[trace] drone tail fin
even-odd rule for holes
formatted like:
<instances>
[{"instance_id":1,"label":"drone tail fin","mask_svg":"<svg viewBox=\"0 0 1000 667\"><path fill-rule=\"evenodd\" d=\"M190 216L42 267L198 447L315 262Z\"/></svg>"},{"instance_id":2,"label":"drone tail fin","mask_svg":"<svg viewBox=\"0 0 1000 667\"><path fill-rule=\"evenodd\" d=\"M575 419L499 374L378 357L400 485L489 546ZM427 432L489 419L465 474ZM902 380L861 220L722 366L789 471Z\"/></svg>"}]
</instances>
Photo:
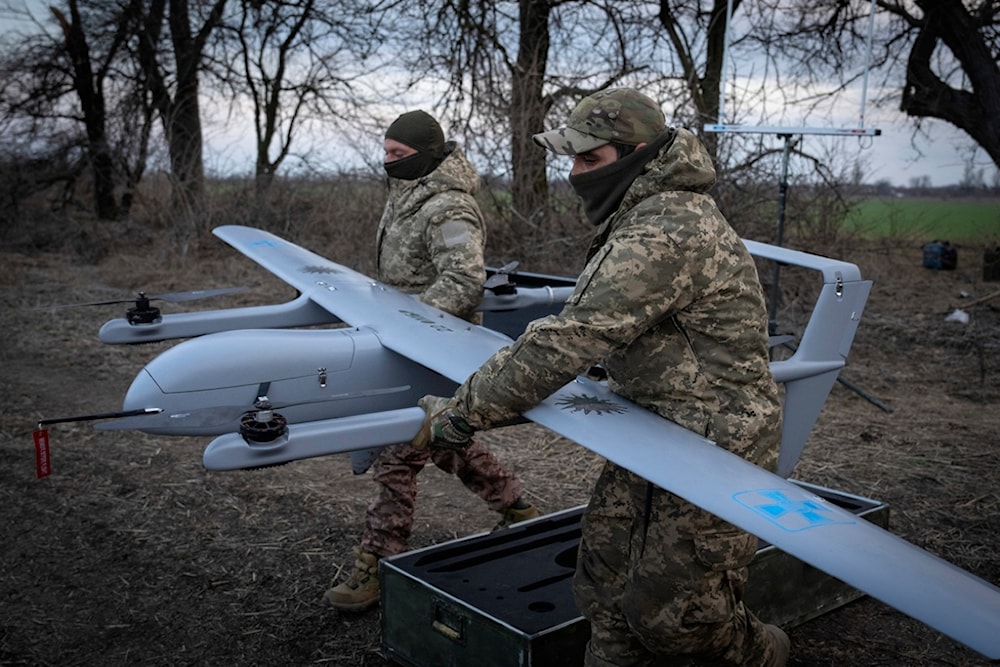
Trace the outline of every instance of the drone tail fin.
<instances>
[{"instance_id":1,"label":"drone tail fin","mask_svg":"<svg viewBox=\"0 0 1000 667\"><path fill-rule=\"evenodd\" d=\"M789 359L772 363L772 367L776 380L785 384L785 396L781 450L778 469L778 474L784 477L791 475L830 392L844 366L872 285L871 281L857 280L845 280L838 274L825 282L799 345L783 343L795 351Z\"/></svg>"}]
</instances>

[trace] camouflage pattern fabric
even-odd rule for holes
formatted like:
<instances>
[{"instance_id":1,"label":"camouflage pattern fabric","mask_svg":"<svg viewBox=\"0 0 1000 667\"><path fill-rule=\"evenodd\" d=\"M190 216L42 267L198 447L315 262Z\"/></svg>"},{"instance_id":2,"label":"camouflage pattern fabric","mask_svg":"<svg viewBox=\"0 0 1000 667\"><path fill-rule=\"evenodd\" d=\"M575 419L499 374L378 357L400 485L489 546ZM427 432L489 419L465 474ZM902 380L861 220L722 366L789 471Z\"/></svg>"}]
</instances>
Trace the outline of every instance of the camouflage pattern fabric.
<instances>
[{"instance_id":1,"label":"camouflage pattern fabric","mask_svg":"<svg viewBox=\"0 0 1000 667\"><path fill-rule=\"evenodd\" d=\"M378 280L408 293L417 294L421 301L476 323L482 320L475 309L481 301L486 277L484 265L485 222L474 196L479 186L479 176L455 142L447 142L445 159L435 170L425 177L412 181L389 179L388 199L378 227L376 253Z\"/></svg>"},{"instance_id":2,"label":"camouflage pattern fabric","mask_svg":"<svg viewBox=\"0 0 1000 667\"><path fill-rule=\"evenodd\" d=\"M619 88L603 90L580 101L572 112L565 126L533 136L533 140L539 145L558 154L573 155L586 152L610 142L635 146L641 143L649 143L665 130L665 119L661 108L650 98L632 89Z\"/></svg>"},{"instance_id":3,"label":"camouflage pattern fabric","mask_svg":"<svg viewBox=\"0 0 1000 667\"><path fill-rule=\"evenodd\" d=\"M731 526L707 512L655 486L623 468L607 463L598 481L583 520L582 535L574 581L574 595L580 612L591 621L592 632L585 667L662 664L662 656L685 656L699 665L768 665L773 649L770 637L762 623L742 603L748 568L759 544L756 537Z\"/></svg>"},{"instance_id":4,"label":"camouflage pattern fabric","mask_svg":"<svg viewBox=\"0 0 1000 667\"><path fill-rule=\"evenodd\" d=\"M485 277L484 259L485 227L481 213L473 196L478 188L479 177L460 149L451 141L446 146L447 156L434 172L423 178L413 181L390 179L389 196L378 230L377 242L378 280L415 295L424 302L474 322L480 321L474 309L481 302ZM408 551L417 491L416 476L430 461L445 472L455 475L471 491L483 499L491 510L500 512L521 497L522 489L517 478L506 470L487 448L477 443L462 451L417 450L407 442L383 449L375 464L373 477L379 494L367 509L362 545L364 551L383 557Z\"/></svg>"},{"instance_id":5,"label":"camouflage pattern fabric","mask_svg":"<svg viewBox=\"0 0 1000 667\"><path fill-rule=\"evenodd\" d=\"M485 501L490 510L499 512L513 503L521 496L522 490L519 480L511 473L504 469L496 458L485 446L475 442L469 448L460 451L423 449L419 450L407 443L396 445L383 450L375 465L374 479L378 487L378 495L366 510L365 529L362 540L362 550L382 558L408 551L417 493L416 476L430 460L443 471L455 475L467 488Z\"/></svg>"},{"instance_id":6,"label":"camouflage pattern fabric","mask_svg":"<svg viewBox=\"0 0 1000 667\"><path fill-rule=\"evenodd\" d=\"M706 192L715 180L710 158L692 132L678 128L676 139L656 156L629 189L617 211L600 226L578 286L560 314L534 321L515 343L494 355L455 392L458 406L473 426L481 430L520 414L599 361L607 371L611 389L764 468L775 470L780 438L781 405L769 365L765 303L753 259ZM661 489L657 491L652 513L619 487L635 484L602 479L594 493L581 544L580 561L585 566L575 587L593 631L588 664L643 665L654 650L710 654L722 664L763 664L757 661L728 663L734 652L760 657L765 641L759 625L735 602L751 540L742 532ZM617 645L646 646L643 658L614 657ZM666 568L687 565L684 586ZM612 465L605 473L615 480L629 475ZM638 553L635 534L648 521ZM687 605L696 611L690 619L677 613ZM743 647L717 656L719 645ZM674 628L672 624L697 621L698 627ZM705 563L705 554L718 554L717 563ZM597 507L614 510L590 517ZM719 593L725 585L733 589L732 596Z\"/></svg>"}]
</instances>

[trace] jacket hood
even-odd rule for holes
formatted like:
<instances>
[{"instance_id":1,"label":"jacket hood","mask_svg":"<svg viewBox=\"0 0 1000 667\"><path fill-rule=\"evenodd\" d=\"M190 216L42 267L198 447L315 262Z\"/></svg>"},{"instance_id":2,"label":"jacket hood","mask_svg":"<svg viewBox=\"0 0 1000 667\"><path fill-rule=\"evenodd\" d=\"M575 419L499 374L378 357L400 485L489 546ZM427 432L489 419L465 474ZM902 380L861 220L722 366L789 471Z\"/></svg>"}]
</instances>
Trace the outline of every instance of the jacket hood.
<instances>
[{"instance_id":1,"label":"jacket hood","mask_svg":"<svg viewBox=\"0 0 1000 667\"><path fill-rule=\"evenodd\" d=\"M715 183L716 173L710 156L701 141L689 130L677 127L674 139L647 163L646 169L633 183L626 194L619 211L626 210L651 195L667 191L685 191L701 193L707 192Z\"/></svg>"}]
</instances>

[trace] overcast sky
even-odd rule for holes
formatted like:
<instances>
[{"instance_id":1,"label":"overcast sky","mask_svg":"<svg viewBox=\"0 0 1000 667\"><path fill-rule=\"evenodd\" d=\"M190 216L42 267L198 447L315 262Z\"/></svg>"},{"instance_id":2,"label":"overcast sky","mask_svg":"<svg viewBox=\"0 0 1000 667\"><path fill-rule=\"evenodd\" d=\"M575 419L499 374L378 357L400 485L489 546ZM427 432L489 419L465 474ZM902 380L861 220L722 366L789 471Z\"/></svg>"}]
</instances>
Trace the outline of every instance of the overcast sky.
<instances>
[{"instance_id":1,"label":"overcast sky","mask_svg":"<svg viewBox=\"0 0 1000 667\"><path fill-rule=\"evenodd\" d=\"M871 123L870 127L882 129L882 136L871 138L869 147L862 153L869 158L872 169L869 181L887 180L896 185L909 186L913 178L928 176L933 187L958 183L963 179L970 157L970 148L976 145L965 133L942 121L930 120L923 123L923 134L915 139L913 126L904 122L888 123ZM976 167L983 169L985 184L990 185L994 181L997 169L980 148L974 158ZM856 139L844 137L845 146L858 143Z\"/></svg>"},{"instance_id":2,"label":"overcast sky","mask_svg":"<svg viewBox=\"0 0 1000 667\"><path fill-rule=\"evenodd\" d=\"M835 146L836 150L863 162L867 183L885 180L899 186L908 186L917 178L928 177L933 186L954 184L962 180L971 161L982 171L984 181L988 186L1000 181L997 169L982 150L974 150L975 143L966 135L949 124L932 119L923 121L923 132L914 139L912 124L892 108L876 109L870 106L865 111L865 127L881 129L881 136L859 139L855 137L821 137L803 136L803 147L821 155L823 146ZM205 111L206 165L214 172L252 173L253 168L253 118L225 117L223 111L215 115L204 106ZM332 169L352 168L363 164L380 161L380 136L369 144L367 137L348 138L347 145L336 146L338 137L322 136L315 142L319 164L328 163ZM838 102L840 107L828 120L807 123L819 127L857 127L860 104L856 101ZM37 16L48 18L42 0L24 0ZM390 111L389 122L405 108ZM492 157L472 155L473 161L488 160ZM775 136L772 144L780 148L783 140ZM796 127L803 124L793 121L779 125ZM295 147L301 151L310 147L301 144ZM321 156L325 146L329 148L327 156ZM860 91L853 91L859 99Z\"/></svg>"},{"instance_id":3,"label":"overcast sky","mask_svg":"<svg viewBox=\"0 0 1000 667\"><path fill-rule=\"evenodd\" d=\"M824 154L824 147L865 164L866 183L886 180L897 186L910 186L916 178L928 177L932 186L954 185L963 179L974 142L966 135L949 124L935 120L924 120L922 133L915 138L913 125L892 112L882 112L869 111L866 127L881 130L881 136L860 138L848 136L806 135L801 136L803 149L815 154ZM253 140L252 119L241 122L230 119L223 123L206 122L206 163L216 172L251 173L253 166ZM312 155L317 163L328 163L331 169L353 168L364 164L363 152L371 163L381 162L381 137L354 137L348 145L330 149L324 157L322 148ZM997 179L997 169L980 148L976 153L976 167L982 169L985 185L992 185ZM784 140L774 134L770 140L773 147L781 149ZM403 105L387 113L387 123L404 110ZM487 157L470 154L481 170ZM331 146L333 137L314 142L318 146ZM853 127L857 125L855 120L827 127ZM303 151L306 143L301 143L298 148Z\"/></svg>"}]
</instances>

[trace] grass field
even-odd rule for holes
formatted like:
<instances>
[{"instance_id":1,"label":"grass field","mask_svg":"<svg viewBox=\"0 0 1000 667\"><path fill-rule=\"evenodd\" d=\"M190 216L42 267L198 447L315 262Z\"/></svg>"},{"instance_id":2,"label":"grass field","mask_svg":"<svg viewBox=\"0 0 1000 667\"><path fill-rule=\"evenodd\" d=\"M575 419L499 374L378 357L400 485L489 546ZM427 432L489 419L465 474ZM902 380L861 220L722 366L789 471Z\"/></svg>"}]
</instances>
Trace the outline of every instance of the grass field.
<instances>
[{"instance_id":1,"label":"grass field","mask_svg":"<svg viewBox=\"0 0 1000 667\"><path fill-rule=\"evenodd\" d=\"M1000 244L1000 199L940 199L918 198L883 198L862 200L853 206L846 221L847 227L858 232L867 238L908 238L927 241L938 239L987 245Z\"/></svg>"}]
</instances>

